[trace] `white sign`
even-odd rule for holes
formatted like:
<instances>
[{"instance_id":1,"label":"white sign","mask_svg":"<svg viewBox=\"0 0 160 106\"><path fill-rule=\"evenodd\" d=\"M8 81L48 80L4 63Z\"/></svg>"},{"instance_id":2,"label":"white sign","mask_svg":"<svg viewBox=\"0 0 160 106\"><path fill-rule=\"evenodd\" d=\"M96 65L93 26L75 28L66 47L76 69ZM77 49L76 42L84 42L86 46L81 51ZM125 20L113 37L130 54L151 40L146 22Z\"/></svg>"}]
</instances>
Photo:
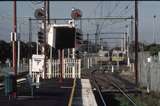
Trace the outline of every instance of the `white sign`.
<instances>
[{"instance_id":1,"label":"white sign","mask_svg":"<svg viewBox=\"0 0 160 106\"><path fill-rule=\"evenodd\" d=\"M55 27L51 26L48 34L48 43L51 47L55 47L55 39L54 32L54 28Z\"/></svg>"},{"instance_id":2,"label":"white sign","mask_svg":"<svg viewBox=\"0 0 160 106\"><path fill-rule=\"evenodd\" d=\"M50 29L48 35L48 43L50 46L55 48L56 41L55 28L60 27L69 27L70 28L75 27L71 25L73 24L54 24L50 26Z\"/></svg>"},{"instance_id":3,"label":"white sign","mask_svg":"<svg viewBox=\"0 0 160 106\"><path fill-rule=\"evenodd\" d=\"M11 32L11 41L16 41L16 32Z\"/></svg>"},{"instance_id":4,"label":"white sign","mask_svg":"<svg viewBox=\"0 0 160 106\"><path fill-rule=\"evenodd\" d=\"M74 63L68 63L67 66L69 67L73 67L74 65Z\"/></svg>"},{"instance_id":5,"label":"white sign","mask_svg":"<svg viewBox=\"0 0 160 106\"><path fill-rule=\"evenodd\" d=\"M151 62L152 60L151 56L150 58L149 56L147 59L147 62Z\"/></svg>"},{"instance_id":6,"label":"white sign","mask_svg":"<svg viewBox=\"0 0 160 106\"><path fill-rule=\"evenodd\" d=\"M32 55L32 70L31 68L32 72L43 72L44 70L44 60L45 56L43 55Z\"/></svg>"}]
</instances>

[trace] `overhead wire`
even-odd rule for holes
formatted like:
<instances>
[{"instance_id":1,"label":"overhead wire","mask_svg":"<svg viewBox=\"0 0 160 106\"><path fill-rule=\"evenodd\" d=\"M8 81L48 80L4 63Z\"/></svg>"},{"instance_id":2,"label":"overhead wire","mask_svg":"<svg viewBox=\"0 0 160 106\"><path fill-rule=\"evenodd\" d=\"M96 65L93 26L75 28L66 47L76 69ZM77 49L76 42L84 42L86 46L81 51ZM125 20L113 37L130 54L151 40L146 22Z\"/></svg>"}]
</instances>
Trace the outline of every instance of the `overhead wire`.
<instances>
[{"instance_id":1,"label":"overhead wire","mask_svg":"<svg viewBox=\"0 0 160 106\"><path fill-rule=\"evenodd\" d=\"M111 24L108 24L107 26L111 26L111 25L117 24L117 23L123 23L124 20L114 20L114 22L111 22ZM128 10L128 13L130 9L132 9L132 7L131 8L128 7L132 4L129 3L125 6L126 7L121 10L122 13L122 10L124 11L124 10ZM118 16L119 18L121 15ZM125 13L126 14L127 12ZM128 9L129 9L129 10Z\"/></svg>"},{"instance_id":2,"label":"overhead wire","mask_svg":"<svg viewBox=\"0 0 160 106\"><path fill-rule=\"evenodd\" d=\"M99 6L100 6L101 2L99 2L99 4L98 2L96 6L93 10L93 12L92 10L88 16L89 18L92 14L96 15L96 11Z\"/></svg>"},{"instance_id":3,"label":"overhead wire","mask_svg":"<svg viewBox=\"0 0 160 106\"><path fill-rule=\"evenodd\" d=\"M124 8L124 5L122 9L121 8L118 16L122 16L120 15L123 14L127 9L128 11L130 4L131 6L131 2L127 3L127 4Z\"/></svg>"},{"instance_id":4,"label":"overhead wire","mask_svg":"<svg viewBox=\"0 0 160 106\"><path fill-rule=\"evenodd\" d=\"M133 7L131 6L126 10L125 11L123 14L120 15L123 16L130 12L131 13L133 13L130 11L133 10ZM132 15L134 14L131 14L131 16Z\"/></svg>"},{"instance_id":5,"label":"overhead wire","mask_svg":"<svg viewBox=\"0 0 160 106\"><path fill-rule=\"evenodd\" d=\"M123 15L127 14L133 8L129 6L132 4L128 3L125 7L123 11L125 10L125 13L123 13ZM112 22L112 20L111 20L111 24L109 24L107 25L107 28L108 26L111 26L119 23L123 23L124 22L124 20L115 20ZM112 13L111 12L108 15L110 15L111 16L111 14L113 14L113 12L116 10L117 7L119 6L120 3L118 3L117 5L115 4L115 9L112 9L113 11ZM101 26L100 32L102 29L104 25L104 21ZM121 30L123 28L124 29L124 26L123 27L121 27ZM120 29L120 27L118 29ZM117 6L117 5L119 5ZM118 17L119 17L119 16ZM105 28L106 28L106 27Z\"/></svg>"},{"instance_id":6,"label":"overhead wire","mask_svg":"<svg viewBox=\"0 0 160 106\"><path fill-rule=\"evenodd\" d=\"M118 7L120 3L120 1L116 3L115 4L112 10L108 12L107 16L111 16L112 13L113 15L113 13ZM102 29L105 22L105 20L104 20L101 25L100 27L100 31L99 31L100 33Z\"/></svg>"},{"instance_id":7,"label":"overhead wire","mask_svg":"<svg viewBox=\"0 0 160 106\"><path fill-rule=\"evenodd\" d=\"M42 4L44 2L42 1L31 1L32 4L37 5Z\"/></svg>"}]
</instances>

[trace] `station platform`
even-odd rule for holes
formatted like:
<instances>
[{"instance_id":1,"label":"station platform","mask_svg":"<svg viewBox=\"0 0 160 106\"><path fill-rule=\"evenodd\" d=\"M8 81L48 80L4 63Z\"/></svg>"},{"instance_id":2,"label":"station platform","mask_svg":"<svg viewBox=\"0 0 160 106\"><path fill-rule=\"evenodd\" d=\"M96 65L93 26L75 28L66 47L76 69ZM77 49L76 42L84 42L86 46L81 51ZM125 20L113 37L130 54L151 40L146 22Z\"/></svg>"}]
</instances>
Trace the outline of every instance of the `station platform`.
<instances>
[{"instance_id":1,"label":"station platform","mask_svg":"<svg viewBox=\"0 0 160 106\"><path fill-rule=\"evenodd\" d=\"M31 97L31 90L25 83L18 85L18 91L17 93L18 95L16 99L10 99L6 96L0 96L0 106L41 106L57 106L55 105L62 106L97 106L96 103L96 101L94 97L89 79L62 79L64 80L60 83L59 79L46 79L48 80L44 80L40 81L40 84L39 88L34 89L33 97L32 95Z\"/></svg>"},{"instance_id":2,"label":"station platform","mask_svg":"<svg viewBox=\"0 0 160 106\"><path fill-rule=\"evenodd\" d=\"M75 81L77 82L76 84L74 97L73 101L72 106L98 106L94 95L92 89L91 84L89 79L82 79Z\"/></svg>"},{"instance_id":3,"label":"station platform","mask_svg":"<svg viewBox=\"0 0 160 106\"><path fill-rule=\"evenodd\" d=\"M4 96L0 96L0 105L3 106L37 106L57 106L55 105L62 106L67 106L69 102L71 91L72 91L73 83L74 80L72 79L67 79L63 80L60 84L59 79L50 79L48 80L44 80L40 81L40 85L39 88L34 89L33 96L31 96L31 89L25 84L18 85L17 93L18 95L16 99L11 100L10 101L8 97Z\"/></svg>"}]
</instances>

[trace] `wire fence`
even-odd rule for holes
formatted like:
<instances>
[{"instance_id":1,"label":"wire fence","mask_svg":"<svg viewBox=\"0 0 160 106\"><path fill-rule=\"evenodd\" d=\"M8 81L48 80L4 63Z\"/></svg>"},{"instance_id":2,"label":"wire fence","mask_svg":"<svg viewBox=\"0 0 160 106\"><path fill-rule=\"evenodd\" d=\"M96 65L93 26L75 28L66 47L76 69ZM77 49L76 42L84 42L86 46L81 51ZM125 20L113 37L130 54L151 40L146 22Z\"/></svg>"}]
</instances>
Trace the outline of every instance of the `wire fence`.
<instances>
[{"instance_id":1,"label":"wire fence","mask_svg":"<svg viewBox=\"0 0 160 106\"><path fill-rule=\"evenodd\" d=\"M158 60L158 57L151 57L151 62L147 62L147 58L149 57L149 53L139 53L139 82L141 86L147 87L148 93L151 89L151 91L160 92L160 60Z\"/></svg>"}]
</instances>

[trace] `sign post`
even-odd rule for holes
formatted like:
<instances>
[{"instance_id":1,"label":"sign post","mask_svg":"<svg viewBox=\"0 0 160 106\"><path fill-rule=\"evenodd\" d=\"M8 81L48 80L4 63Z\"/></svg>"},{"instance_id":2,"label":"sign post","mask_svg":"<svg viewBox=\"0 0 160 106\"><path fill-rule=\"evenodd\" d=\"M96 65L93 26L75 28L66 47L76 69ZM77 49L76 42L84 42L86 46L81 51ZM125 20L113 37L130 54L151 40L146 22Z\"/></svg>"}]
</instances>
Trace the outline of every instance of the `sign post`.
<instances>
[{"instance_id":1,"label":"sign post","mask_svg":"<svg viewBox=\"0 0 160 106\"><path fill-rule=\"evenodd\" d=\"M32 78L34 82L35 79L36 81L35 80L36 83L36 87L39 88L39 82L40 74L43 73L42 77L44 78L45 77L44 74L44 63L45 55L33 55L32 58L32 67L31 65L32 69L31 67L31 73L36 73L36 78Z\"/></svg>"}]
</instances>

